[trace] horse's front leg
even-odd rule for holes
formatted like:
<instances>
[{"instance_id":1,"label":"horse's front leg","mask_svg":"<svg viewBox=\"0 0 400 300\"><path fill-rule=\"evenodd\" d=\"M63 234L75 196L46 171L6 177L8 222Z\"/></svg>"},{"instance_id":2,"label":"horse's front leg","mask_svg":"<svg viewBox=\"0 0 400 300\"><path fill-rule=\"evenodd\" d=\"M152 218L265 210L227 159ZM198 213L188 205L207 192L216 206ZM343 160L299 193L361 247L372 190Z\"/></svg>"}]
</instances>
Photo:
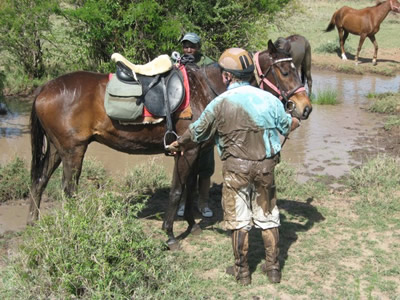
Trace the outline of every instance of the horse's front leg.
<instances>
[{"instance_id":1,"label":"horse's front leg","mask_svg":"<svg viewBox=\"0 0 400 300\"><path fill-rule=\"evenodd\" d=\"M375 38L375 35L371 36L369 36L369 40L370 39L374 46L374 54L372 62L374 66L377 65L377 60L378 46L377 42Z\"/></svg>"},{"instance_id":2,"label":"horse's front leg","mask_svg":"<svg viewBox=\"0 0 400 300\"><path fill-rule=\"evenodd\" d=\"M366 35L360 35L359 46L358 44L357 53L355 59L355 64L357 65L359 64L358 57L359 59L359 54L361 50L361 49L366 37Z\"/></svg>"},{"instance_id":3,"label":"horse's front leg","mask_svg":"<svg viewBox=\"0 0 400 300\"><path fill-rule=\"evenodd\" d=\"M191 195L194 185L189 176L190 176L193 171L194 164L198 156L199 149L195 148L187 151L182 155L177 155L175 158L174 170L169 197L169 202L164 218L162 228L167 234L168 238L167 243L169 248L173 250L179 248L179 244L173 233L173 224L178 207L183 195L185 187L188 187L185 209L185 218L189 224L188 230L192 231L196 224L193 216L193 212L192 208L193 204L193 198ZM189 182L189 186L185 185Z\"/></svg>"}]
</instances>

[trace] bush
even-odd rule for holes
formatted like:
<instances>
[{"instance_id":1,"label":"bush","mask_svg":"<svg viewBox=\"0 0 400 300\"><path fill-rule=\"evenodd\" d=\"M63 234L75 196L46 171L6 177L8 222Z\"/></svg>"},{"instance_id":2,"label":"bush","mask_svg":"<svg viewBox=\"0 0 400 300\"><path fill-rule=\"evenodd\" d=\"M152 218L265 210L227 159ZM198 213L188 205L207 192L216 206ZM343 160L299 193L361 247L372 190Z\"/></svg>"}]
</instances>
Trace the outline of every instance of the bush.
<instances>
[{"instance_id":1,"label":"bush","mask_svg":"<svg viewBox=\"0 0 400 300\"><path fill-rule=\"evenodd\" d=\"M166 299L175 293L181 293L169 284L174 280L178 285L188 281L188 276L181 276L184 272L167 250L164 242L166 238L162 231L144 227L137 214L146 206L140 188L131 192L137 194L136 198L126 196L118 186L108 186L107 190L99 189L98 185L86 184L83 180L80 190L75 198L65 199L62 209L44 216L34 225L24 232L20 252L11 261L7 270L2 275L5 290L0 290L0 294L9 299L72 299L76 298L93 299L159 299L163 297ZM149 178L151 174L148 170L135 172L141 178Z\"/></svg>"},{"instance_id":2,"label":"bush","mask_svg":"<svg viewBox=\"0 0 400 300\"><path fill-rule=\"evenodd\" d=\"M29 193L30 180L29 173L25 165L25 161L17 156L13 161L8 164L4 166L0 166L0 202L19 199L26 197Z\"/></svg>"}]
</instances>

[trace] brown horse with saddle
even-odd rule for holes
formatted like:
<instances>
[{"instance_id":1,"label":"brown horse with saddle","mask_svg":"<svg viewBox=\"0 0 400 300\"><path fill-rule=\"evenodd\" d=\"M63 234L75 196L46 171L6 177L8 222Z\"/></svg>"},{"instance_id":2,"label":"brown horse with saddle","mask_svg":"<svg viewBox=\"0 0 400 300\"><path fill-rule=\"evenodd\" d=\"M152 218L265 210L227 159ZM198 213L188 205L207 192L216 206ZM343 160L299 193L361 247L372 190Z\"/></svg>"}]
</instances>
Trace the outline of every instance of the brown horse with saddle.
<instances>
[{"instance_id":1,"label":"brown horse with saddle","mask_svg":"<svg viewBox=\"0 0 400 300\"><path fill-rule=\"evenodd\" d=\"M154 98L159 97L162 104L156 105L159 116L147 117L143 114L131 123L111 118L106 112L105 97L110 80L109 75L83 71L66 74L50 81L40 88L33 103L31 115L31 137L32 149L30 210L28 224L39 218L39 210L42 195L50 178L62 161L63 165L63 190L68 196L73 196L77 188L85 153L89 144L95 141L119 151L131 154L148 154L165 153L165 144L180 135L187 129L189 124L198 118L206 106L215 96L215 92L219 93L226 89L222 85L221 70L218 66L212 65L206 68L205 72L190 63L186 64L185 69L190 96L190 104L180 110L181 105L174 105L173 109L169 102L172 89L183 89L180 85L175 83L168 87L171 70L161 72L153 71L153 63L144 68L139 68L139 72L145 70L138 81L144 81L145 76L148 84L141 87L134 87L137 105L144 105L143 111L147 110L146 95L156 83L162 82L158 96L151 98L150 102L154 105ZM278 51L270 40L268 49L257 54L257 60L259 67L258 82L264 82L263 87L281 98L292 115L302 119L307 119L312 110L310 101L286 52ZM185 187L190 192L194 191L194 176L199 150L210 145L201 145L186 152L181 156L175 156L175 163L169 197L169 204L164 216L163 227L168 236L168 244L171 249L179 244L173 233L173 222ZM188 195L186 204L190 213L184 216L189 225L187 232L197 232L201 229L196 223L192 213L193 195ZM123 74L119 74L122 80L126 79ZM252 83L257 84L257 79ZM175 77L175 81L181 81Z\"/></svg>"},{"instance_id":2,"label":"brown horse with saddle","mask_svg":"<svg viewBox=\"0 0 400 300\"><path fill-rule=\"evenodd\" d=\"M374 46L374 53L372 61L373 65L377 65L377 58L378 46L375 35L380 29L380 25L386 17L390 11L396 12L400 12L400 3L396 0L387 0L382 2L378 2L375 6L361 9L356 9L346 6L342 7L334 13L328 26L326 32L332 31L336 25L338 32L340 41L341 55L343 60L347 60L344 48L345 41L348 37L349 33L360 36L359 44L355 58L355 63L358 64L359 53L366 37L368 37Z\"/></svg>"}]
</instances>

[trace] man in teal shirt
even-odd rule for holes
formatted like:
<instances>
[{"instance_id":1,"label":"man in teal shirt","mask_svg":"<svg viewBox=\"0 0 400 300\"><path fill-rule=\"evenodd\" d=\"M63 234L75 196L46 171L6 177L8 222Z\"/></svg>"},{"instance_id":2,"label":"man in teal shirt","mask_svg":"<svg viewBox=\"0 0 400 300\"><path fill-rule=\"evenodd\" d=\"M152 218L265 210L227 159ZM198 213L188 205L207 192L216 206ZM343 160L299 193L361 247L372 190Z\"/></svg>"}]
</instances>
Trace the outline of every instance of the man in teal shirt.
<instances>
[{"instance_id":1,"label":"man in teal shirt","mask_svg":"<svg viewBox=\"0 0 400 300\"><path fill-rule=\"evenodd\" d=\"M298 127L300 121L286 113L280 100L271 94L261 89L251 86L249 82L254 70L254 64L247 51L239 48L230 48L223 53L218 62L223 70L222 74L224 83L228 85L228 90L211 101L205 109L198 120L191 124L186 132L176 141L170 145L170 151L174 152L185 151L191 141L198 143L214 138L216 142L218 151L223 164L223 178L222 205L224 213L224 228L232 231L232 244L235 264L227 269L227 273L235 276L236 280L243 285L251 284L251 276L247 259L249 243L249 230L254 226L261 229L265 253L265 262L261 267L271 283L279 283L281 279L280 265L278 258L279 250L278 246L280 221L278 208L276 204L276 191L274 173L275 166L279 162L281 146L279 134L286 136L292 130Z\"/></svg>"}]
</instances>

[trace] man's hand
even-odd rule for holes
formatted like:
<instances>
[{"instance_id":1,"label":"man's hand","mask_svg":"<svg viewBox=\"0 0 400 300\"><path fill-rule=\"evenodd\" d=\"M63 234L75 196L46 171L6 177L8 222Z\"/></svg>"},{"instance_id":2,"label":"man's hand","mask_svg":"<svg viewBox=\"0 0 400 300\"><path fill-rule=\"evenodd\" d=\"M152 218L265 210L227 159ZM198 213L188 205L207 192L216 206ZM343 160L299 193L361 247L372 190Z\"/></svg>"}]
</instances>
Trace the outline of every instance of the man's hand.
<instances>
[{"instance_id":1,"label":"man's hand","mask_svg":"<svg viewBox=\"0 0 400 300\"><path fill-rule=\"evenodd\" d=\"M299 127L301 124L301 123L300 119L296 118L297 117L292 117L292 121L291 130L292 131Z\"/></svg>"},{"instance_id":2,"label":"man's hand","mask_svg":"<svg viewBox=\"0 0 400 300\"><path fill-rule=\"evenodd\" d=\"M169 145L166 146L166 150L174 154L176 154L176 153L181 151L178 141L175 141L173 142Z\"/></svg>"}]
</instances>

